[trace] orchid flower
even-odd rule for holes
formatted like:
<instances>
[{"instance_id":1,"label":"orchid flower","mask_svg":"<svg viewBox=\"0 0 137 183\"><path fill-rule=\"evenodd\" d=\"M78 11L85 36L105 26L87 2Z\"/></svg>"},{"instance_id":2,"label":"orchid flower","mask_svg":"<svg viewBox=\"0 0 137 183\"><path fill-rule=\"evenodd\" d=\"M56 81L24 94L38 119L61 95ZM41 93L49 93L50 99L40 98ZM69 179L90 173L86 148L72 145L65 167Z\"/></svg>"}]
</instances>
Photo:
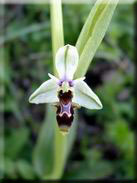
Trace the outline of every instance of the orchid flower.
<instances>
[{"instance_id":1,"label":"orchid flower","mask_svg":"<svg viewBox=\"0 0 137 183\"><path fill-rule=\"evenodd\" d=\"M73 77L78 65L79 57L76 47L70 45L66 45L66 46L59 48L59 49L56 54L55 61L55 65L58 75L58 77L52 76L54 75L48 74L50 78L50 79L46 81L30 96L29 101L31 103L39 104L42 103L50 103L56 106L57 107L56 116L58 124L59 127L62 132L67 133L69 128L70 128L73 120L74 109L79 107L81 106L90 109L99 109L103 108L101 102L97 96L89 87L84 80L86 78L84 77L74 80Z\"/></svg>"}]
</instances>

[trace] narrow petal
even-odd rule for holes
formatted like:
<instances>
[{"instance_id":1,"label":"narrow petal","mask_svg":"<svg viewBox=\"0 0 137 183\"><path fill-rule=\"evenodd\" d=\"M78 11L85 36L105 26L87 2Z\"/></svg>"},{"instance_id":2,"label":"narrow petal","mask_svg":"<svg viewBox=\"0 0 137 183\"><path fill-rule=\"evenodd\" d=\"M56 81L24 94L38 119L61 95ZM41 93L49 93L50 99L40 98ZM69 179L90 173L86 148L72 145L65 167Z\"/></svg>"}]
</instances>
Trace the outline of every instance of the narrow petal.
<instances>
[{"instance_id":1,"label":"narrow petal","mask_svg":"<svg viewBox=\"0 0 137 183\"><path fill-rule=\"evenodd\" d=\"M77 68L78 64L79 57L78 52L76 48L76 47L69 45L67 45L65 46L61 48L59 48L58 52L57 50L56 58L55 62L57 71L60 79L66 78L64 79L72 80L73 78L73 76Z\"/></svg>"},{"instance_id":2,"label":"narrow petal","mask_svg":"<svg viewBox=\"0 0 137 183\"><path fill-rule=\"evenodd\" d=\"M59 79L53 75L49 73L48 72L48 76L52 79L57 83L59 82Z\"/></svg>"},{"instance_id":3,"label":"narrow petal","mask_svg":"<svg viewBox=\"0 0 137 183\"><path fill-rule=\"evenodd\" d=\"M81 80L81 81L74 83L74 97L72 101L75 103L80 105L81 106L85 107L89 109L101 109L102 107L102 106L101 102L97 96L89 87L85 82Z\"/></svg>"},{"instance_id":4,"label":"narrow petal","mask_svg":"<svg viewBox=\"0 0 137 183\"><path fill-rule=\"evenodd\" d=\"M54 80L53 79L49 79L49 80L45 82L30 96L29 101L31 103L39 104L40 103L52 103L57 102L59 101L57 97L57 90L58 86Z\"/></svg>"}]
</instances>

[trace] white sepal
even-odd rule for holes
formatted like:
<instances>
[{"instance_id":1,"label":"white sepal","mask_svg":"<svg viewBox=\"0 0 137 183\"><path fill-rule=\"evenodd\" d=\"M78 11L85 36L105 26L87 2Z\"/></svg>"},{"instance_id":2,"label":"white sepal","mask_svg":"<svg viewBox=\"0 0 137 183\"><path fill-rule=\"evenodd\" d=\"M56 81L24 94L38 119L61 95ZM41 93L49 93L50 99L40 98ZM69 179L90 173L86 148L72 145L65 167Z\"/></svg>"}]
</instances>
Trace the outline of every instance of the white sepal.
<instances>
[{"instance_id":1,"label":"white sepal","mask_svg":"<svg viewBox=\"0 0 137 183\"><path fill-rule=\"evenodd\" d=\"M64 79L72 80L73 78L73 76L77 68L78 64L79 57L78 52L76 48L76 47L69 45L67 45L65 46L61 48L60 47L56 54L55 63L58 74L60 79L66 78Z\"/></svg>"},{"instance_id":2,"label":"white sepal","mask_svg":"<svg viewBox=\"0 0 137 183\"><path fill-rule=\"evenodd\" d=\"M80 105L81 106L85 107L89 109L101 109L102 107L102 106L101 102L97 96L89 87L84 81L81 80L77 82L74 85L74 92L75 94L73 100L72 98L72 102L73 102Z\"/></svg>"},{"instance_id":3,"label":"white sepal","mask_svg":"<svg viewBox=\"0 0 137 183\"><path fill-rule=\"evenodd\" d=\"M75 84L80 81L86 80L85 79L86 77L85 76L80 78L79 78L73 81L74 83Z\"/></svg>"},{"instance_id":4,"label":"white sepal","mask_svg":"<svg viewBox=\"0 0 137 183\"><path fill-rule=\"evenodd\" d=\"M58 85L56 83L53 79L49 79L49 80L45 82L30 96L29 101L31 103L39 104L40 103L52 103L57 102L59 101L57 97L57 93Z\"/></svg>"}]
</instances>

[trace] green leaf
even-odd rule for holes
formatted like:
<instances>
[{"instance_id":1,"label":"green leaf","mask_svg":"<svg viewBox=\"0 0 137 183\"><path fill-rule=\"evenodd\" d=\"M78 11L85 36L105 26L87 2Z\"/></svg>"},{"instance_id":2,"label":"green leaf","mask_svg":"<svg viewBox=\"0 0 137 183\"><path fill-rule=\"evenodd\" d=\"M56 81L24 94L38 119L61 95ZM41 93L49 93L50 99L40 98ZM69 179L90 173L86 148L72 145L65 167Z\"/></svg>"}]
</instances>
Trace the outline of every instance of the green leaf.
<instances>
[{"instance_id":1,"label":"green leaf","mask_svg":"<svg viewBox=\"0 0 137 183\"><path fill-rule=\"evenodd\" d=\"M95 179L104 178L112 174L113 170L113 168L110 162L102 160L100 154L100 152L94 149L91 151L90 149L87 153L85 160L84 160L80 162L75 163L75 165L69 168L68 173L62 178L67 179Z\"/></svg>"},{"instance_id":2,"label":"green leaf","mask_svg":"<svg viewBox=\"0 0 137 183\"><path fill-rule=\"evenodd\" d=\"M123 170L125 171L126 177L131 178L135 177L134 176L134 159L135 153L134 155L135 149L134 134L127 122L127 121L121 118L118 118L115 122L111 123L108 125L106 130L107 134L107 138L112 140L111 141L115 144L116 144L117 148L118 148L122 155L122 159L121 159ZM118 168L120 165L121 164L117 164ZM131 111L131 108L130 109Z\"/></svg>"},{"instance_id":3,"label":"green leaf","mask_svg":"<svg viewBox=\"0 0 137 183\"><path fill-rule=\"evenodd\" d=\"M27 141L28 140L29 132L27 128L18 128L20 129L16 130L8 137L7 138L5 141L5 156L9 157L13 159L17 157L18 155L22 150L22 149Z\"/></svg>"},{"instance_id":4,"label":"green leaf","mask_svg":"<svg viewBox=\"0 0 137 183\"><path fill-rule=\"evenodd\" d=\"M121 149L129 155L127 156L133 156L134 146L134 137L133 133L130 129L127 123L122 119L118 119L120 120L115 121L115 123L110 123L107 128L108 128L107 130L109 138L111 138L117 145Z\"/></svg>"},{"instance_id":5,"label":"green leaf","mask_svg":"<svg viewBox=\"0 0 137 183\"><path fill-rule=\"evenodd\" d=\"M5 158L4 161L4 175L8 175L9 177L14 179L17 178L17 174L16 169L15 162L8 158Z\"/></svg>"},{"instance_id":6,"label":"green leaf","mask_svg":"<svg viewBox=\"0 0 137 183\"><path fill-rule=\"evenodd\" d=\"M84 76L95 54L97 49L99 46L101 42L104 37L110 22L115 9L118 2L118 0L98 0L94 6L93 7L89 15L85 24L84 25L76 44L76 46L80 55L80 58L77 70L75 74L75 78L78 78Z\"/></svg>"},{"instance_id":7,"label":"green leaf","mask_svg":"<svg viewBox=\"0 0 137 183\"><path fill-rule=\"evenodd\" d=\"M52 43L53 57L54 63L55 61L55 56L57 51L60 47L64 46L64 37L63 24L62 11L61 0L51 0L50 8L51 18L51 27L52 39ZM55 63L54 65L54 72L57 76L57 74L55 67Z\"/></svg>"},{"instance_id":8,"label":"green leaf","mask_svg":"<svg viewBox=\"0 0 137 183\"><path fill-rule=\"evenodd\" d=\"M18 171L22 178L27 179L34 179L35 177L35 173L33 168L32 165L30 165L27 161L23 160L18 160L20 161L16 162L16 167L18 170Z\"/></svg>"},{"instance_id":9,"label":"green leaf","mask_svg":"<svg viewBox=\"0 0 137 183\"><path fill-rule=\"evenodd\" d=\"M47 117L42 125L37 142L33 152L33 162L34 168L39 177L42 177L48 174L50 174L53 168L54 160L54 140L55 122L55 112L53 109L53 107L48 105L47 108Z\"/></svg>"},{"instance_id":10,"label":"green leaf","mask_svg":"<svg viewBox=\"0 0 137 183\"><path fill-rule=\"evenodd\" d=\"M6 35L2 36L0 36L0 45L4 44L4 43L15 39L19 37L25 36L27 34L40 31L40 30L45 29L47 25L45 24L47 23L38 23L40 24L35 24L28 26L24 28L24 27L19 29L17 26L15 29L15 26L13 30L10 30L6 31Z\"/></svg>"},{"instance_id":11,"label":"green leaf","mask_svg":"<svg viewBox=\"0 0 137 183\"><path fill-rule=\"evenodd\" d=\"M47 117L44 122L41 128L40 134L39 135L38 140L33 152L33 162L34 168L36 172L39 177L47 179L60 178L63 172L65 163L68 155L72 147L76 133L77 122L77 114L74 121L73 126L70 130L70 132L68 136L64 137L59 131L55 117L55 111L53 107L53 106L48 105L47 108Z\"/></svg>"}]
</instances>

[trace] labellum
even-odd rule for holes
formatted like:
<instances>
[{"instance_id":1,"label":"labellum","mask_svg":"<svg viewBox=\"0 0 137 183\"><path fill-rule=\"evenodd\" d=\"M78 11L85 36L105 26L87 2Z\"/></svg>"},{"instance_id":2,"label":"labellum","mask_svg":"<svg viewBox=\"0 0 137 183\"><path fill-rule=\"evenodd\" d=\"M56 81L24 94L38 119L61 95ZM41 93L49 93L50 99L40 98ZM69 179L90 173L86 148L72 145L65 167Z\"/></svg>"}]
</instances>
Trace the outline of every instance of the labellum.
<instances>
[{"instance_id":1,"label":"labellum","mask_svg":"<svg viewBox=\"0 0 137 183\"><path fill-rule=\"evenodd\" d=\"M68 133L68 131L72 124L73 120L74 116L73 118L74 112L74 107L72 103L72 100L73 96L71 91L65 92L63 93L62 89L60 92L59 90L58 99L59 97L59 102L57 106L56 116L59 128L60 128L60 130L64 135Z\"/></svg>"}]
</instances>

